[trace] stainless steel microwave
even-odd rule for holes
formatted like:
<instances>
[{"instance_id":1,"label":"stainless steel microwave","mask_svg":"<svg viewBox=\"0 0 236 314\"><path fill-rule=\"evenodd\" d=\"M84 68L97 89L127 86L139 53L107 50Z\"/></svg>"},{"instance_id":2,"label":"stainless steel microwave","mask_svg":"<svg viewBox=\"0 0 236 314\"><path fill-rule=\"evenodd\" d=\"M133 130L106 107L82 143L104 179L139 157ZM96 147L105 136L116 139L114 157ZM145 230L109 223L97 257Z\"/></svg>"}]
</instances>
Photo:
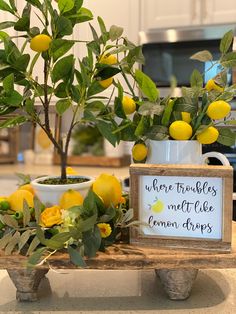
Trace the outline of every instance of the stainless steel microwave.
<instances>
[{"instance_id":1,"label":"stainless steel microwave","mask_svg":"<svg viewBox=\"0 0 236 314\"><path fill-rule=\"evenodd\" d=\"M224 34L232 29L236 35L236 25L229 24L227 25L219 25L199 27L195 27L172 29L152 30L139 33L140 43L143 47L143 52L145 59L145 63L143 66L143 71L151 77L160 90L160 94L164 97L169 93L170 79L172 75L177 79L177 87L173 96L180 96L180 89L178 86L188 86L189 84L190 76L194 68L198 69L201 73L205 73L204 78L205 82L216 75L220 70L220 65L215 66L209 71L205 72L209 67L209 62L203 63L195 60L191 60L190 56L199 51L204 50L209 50L212 54L214 60L218 60L220 55L219 48L220 41ZM228 77L229 83L236 82L236 75L229 73ZM232 46L232 50L236 50L236 36Z\"/></svg>"}]
</instances>

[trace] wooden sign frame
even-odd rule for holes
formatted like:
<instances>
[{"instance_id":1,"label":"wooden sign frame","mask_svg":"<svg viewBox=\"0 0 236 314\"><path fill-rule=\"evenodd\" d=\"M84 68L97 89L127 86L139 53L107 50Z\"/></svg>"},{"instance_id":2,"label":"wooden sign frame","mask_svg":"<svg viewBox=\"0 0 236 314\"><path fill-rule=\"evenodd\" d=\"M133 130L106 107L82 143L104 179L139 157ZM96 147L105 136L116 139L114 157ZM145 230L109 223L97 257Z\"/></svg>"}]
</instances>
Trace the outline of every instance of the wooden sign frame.
<instances>
[{"instance_id":1,"label":"wooden sign frame","mask_svg":"<svg viewBox=\"0 0 236 314\"><path fill-rule=\"evenodd\" d=\"M140 176L163 176L186 177L203 177L222 178L222 220L221 239L198 238L181 236L182 237L165 236L144 234L141 229L143 227L135 228L131 228L130 241L133 244L155 247L169 247L176 248L201 249L217 251L223 251L227 252L231 250L232 222L233 185L233 168L230 166L219 166L197 165L161 165L139 164L132 164L130 167L130 190L131 206L134 210L134 220L138 220L141 221L140 216L142 208L140 208Z\"/></svg>"}]
</instances>

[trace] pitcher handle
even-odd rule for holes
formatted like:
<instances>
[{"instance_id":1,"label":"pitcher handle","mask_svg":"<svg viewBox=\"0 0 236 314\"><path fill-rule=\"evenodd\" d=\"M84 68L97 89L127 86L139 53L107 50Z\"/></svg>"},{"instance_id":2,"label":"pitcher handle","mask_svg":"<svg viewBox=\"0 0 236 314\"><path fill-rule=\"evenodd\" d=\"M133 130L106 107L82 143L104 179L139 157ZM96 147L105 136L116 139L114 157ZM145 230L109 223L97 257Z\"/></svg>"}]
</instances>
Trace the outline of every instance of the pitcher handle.
<instances>
[{"instance_id":1,"label":"pitcher handle","mask_svg":"<svg viewBox=\"0 0 236 314\"><path fill-rule=\"evenodd\" d=\"M209 152L202 155L202 158L203 164L206 163L206 159L210 157L213 157L219 160L222 164L222 165L226 166L230 166L229 160L228 160L226 156L221 153L217 152L216 152L212 151L214 152Z\"/></svg>"}]
</instances>

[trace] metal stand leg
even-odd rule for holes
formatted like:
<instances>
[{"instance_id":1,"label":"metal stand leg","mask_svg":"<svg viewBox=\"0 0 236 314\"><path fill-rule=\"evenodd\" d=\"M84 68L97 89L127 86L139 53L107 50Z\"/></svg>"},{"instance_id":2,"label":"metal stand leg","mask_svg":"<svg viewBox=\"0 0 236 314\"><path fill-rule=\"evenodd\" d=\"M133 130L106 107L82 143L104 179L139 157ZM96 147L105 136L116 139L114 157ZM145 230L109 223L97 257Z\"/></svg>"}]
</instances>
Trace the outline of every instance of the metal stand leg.
<instances>
[{"instance_id":1,"label":"metal stand leg","mask_svg":"<svg viewBox=\"0 0 236 314\"><path fill-rule=\"evenodd\" d=\"M168 295L171 300L184 300L190 296L191 290L194 282L197 276L198 270L199 269L156 269L155 271L157 276L159 277L164 288L164 289Z\"/></svg>"},{"instance_id":2,"label":"metal stand leg","mask_svg":"<svg viewBox=\"0 0 236 314\"><path fill-rule=\"evenodd\" d=\"M37 291L41 280L49 270L50 269L9 269L7 271L9 275L17 290L16 293L16 299L19 301L36 301L37 299Z\"/></svg>"}]
</instances>

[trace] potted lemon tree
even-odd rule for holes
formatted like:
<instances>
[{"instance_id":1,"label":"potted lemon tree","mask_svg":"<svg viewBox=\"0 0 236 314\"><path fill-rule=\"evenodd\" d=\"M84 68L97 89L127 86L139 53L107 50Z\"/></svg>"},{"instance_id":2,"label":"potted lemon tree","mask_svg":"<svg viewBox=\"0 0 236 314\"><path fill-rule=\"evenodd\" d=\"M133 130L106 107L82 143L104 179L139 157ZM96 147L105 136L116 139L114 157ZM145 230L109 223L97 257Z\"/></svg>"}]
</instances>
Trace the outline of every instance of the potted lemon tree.
<instances>
[{"instance_id":1,"label":"potted lemon tree","mask_svg":"<svg viewBox=\"0 0 236 314\"><path fill-rule=\"evenodd\" d=\"M74 28L79 24L88 22L93 19L92 12L83 6L83 0L60 0L53 2L46 0L24 0L25 5L21 13L13 1L2 1L0 3L0 10L8 12L13 17L1 24L1 30L0 34L2 45L0 56L2 66L0 71L1 91L0 115L4 115L5 120L0 124L0 128L9 128L28 122L38 125L46 134L60 157L61 174L59 178L40 179L32 183L43 201L50 201L55 186L57 191L50 203L55 203L61 193L70 187L78 189L77 182L84 195L93 181L91 177L67 177L66 172L67 160L69 145L73 129L79 125L92 125L96 124L100 132L114 145L120 141L119 136L113 133L117 127L115 120L110 120L111 110L110 103L113 97L104 97L101 93L110 86L112 96L118 89L119 99L122 95L122 87L115 75L121 72L129 86L127 77L130 73L135 62L142 60L141 48L137 47L122 36L123 29L114 25L107 29L102 19L98 17L99 34L90 24L93 40L85 43L82 36L78 38ZM53 131L49 113L53 99L55 106L55 111L60 117L69 112L71 117L67 119L68 133L62 137ZM79 45L85 45L87 49L87 55L79 61L76 57L76 51ZM17 31L17 36L11 37L8 33L9 27ZM23 43L19 48L15 42L15 37L23 38ZM38 75L39 69L43 74L42 79ZM117 56L122 53L121 58ZM40 68L37 63L42 64Z\"/></svg>"}]
</instances>

